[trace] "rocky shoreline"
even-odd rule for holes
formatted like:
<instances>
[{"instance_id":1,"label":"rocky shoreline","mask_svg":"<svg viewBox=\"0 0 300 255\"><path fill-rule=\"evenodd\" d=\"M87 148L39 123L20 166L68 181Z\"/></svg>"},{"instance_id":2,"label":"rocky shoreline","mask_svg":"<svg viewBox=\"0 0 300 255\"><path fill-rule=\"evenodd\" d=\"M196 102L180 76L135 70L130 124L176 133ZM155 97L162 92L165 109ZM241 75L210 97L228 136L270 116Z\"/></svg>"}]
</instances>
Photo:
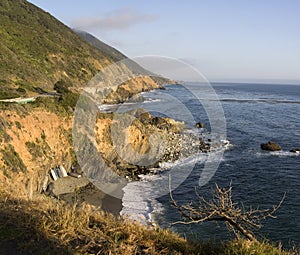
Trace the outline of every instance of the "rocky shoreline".
<instances>
[{"instance_id":1,"label":"rocky shoreline","mask_svg":"<svg viewBox=\"0 0 300 255\"><path fill-rule=\"evenodd\" d=\"M109 167L113 169L118 175L123 177L130 181L139 181L141 175L145 175L152 174L159 171L161 163L169 162L174 162L180 158L184 158L201 153L208 153L211 149L212 144L210 139L205 139L201 132L192 132L186 128L184 123L169 118L153 116L148 112L143 109L135 109L119 117L117 113L111 112L100 112L97 118L95 128L95 142L97 145L97 149ZM122 209L121 203L106 195L95 187L85 176L79 179L70 177L60 179L48 185L47 194L64 200L70 203L81 203L86 202L102 208L106 208L115 213ZM145 81L135 80L132 85L138 85L139 90L133 90L132 86L122 85L114 92L107 97L104 103L117 104L128 100L137 101L142 101L143 97L137 92L165 88L160 84L154 85L153 80L148 87ZM157 146L157 149L162 150L161 154L156 158L155 152L152 156L154 160L152 164L146 165L141 165L125 160L135 158L134 152L140 155L147 155L151 150L151 146ZM112 139L112 129L118 130L115 138L121 145L128 143L124 148L117 150ZM195 127L204 132L204 123L195 123ZM129 127L121 126L126 122L131 123ZM82 144L81 147L86 149L86 144ZM164 148L159 148L162 143Z\"/></svg>"},{"instance_id":2,"label":"rocky shoreline","mask_svg":"<svg viewBox=\"0 0 300 255\"><path fill-rule=\"evenodd\" d=\"M131 181L135 181L140 180L141 175L153 174L159 171L160 163L169 162L174 162L180 158L184 158L201 153L208 153L211 148L210 142L205 140L204 136L199 132L192 132L186 129L184 123L176 121L172 119L160 117L155 117L144 110L139 109L132 112L136 118L131 127L131 132L125 134L132 138L131 145L140 152L147 151L149 140L149 135L155 133L159 133L161 138L165 140L165 149L161 157L154 164L147 166L142 166L130 164L119 157L112 147L110 138L104 134L110 130L111 124L112 114L103 114L100 117L100 123L108 122L104 130L103 126L97 131L101 130L101 141L99 150L107 160L111 167L123 177ZM86 177L80 178L66 177L68 178L62 178L52 184L51 190L51 194L70 203L76 203L80 204L84 202L94 205L117 215L122 210L122 201L109 196L105 194L94 186Z\"/></svg>"},{"instance_id":3,"label":"rocky shoreline","mask_svg":"<svg viewBox=\"0 0 300 255\"><path fill-rule=\"evenodd\" d=\"M206 153L210 151L211 147L211 141L205 139L203 135L199 132L191 132L191 130L187 130L184 123L169 118L154 116L142 109L138 109L129 112L130 117L122 116L121 120L113 113L108 114L103 113L98 122L97 131L101 130L101 134L96 138L99 152L101 153L107 164L121 176L126 178L131 181L139 180L141 175L147 174L151 173L153 168L159 168L160 163L167 162L173 162L181 158L186 158L192 155L200 153ZM153 163L145 165L130 163L125 159L133 160L136 156L135 153L149 157ZM116 129L117 133L114 139L120 141L123 147L116 150L116 146L111 140L111 128ZM134 118L129 127L122 126L122 123L127 121L126 119Z\"/></svg>"}]
</instances>

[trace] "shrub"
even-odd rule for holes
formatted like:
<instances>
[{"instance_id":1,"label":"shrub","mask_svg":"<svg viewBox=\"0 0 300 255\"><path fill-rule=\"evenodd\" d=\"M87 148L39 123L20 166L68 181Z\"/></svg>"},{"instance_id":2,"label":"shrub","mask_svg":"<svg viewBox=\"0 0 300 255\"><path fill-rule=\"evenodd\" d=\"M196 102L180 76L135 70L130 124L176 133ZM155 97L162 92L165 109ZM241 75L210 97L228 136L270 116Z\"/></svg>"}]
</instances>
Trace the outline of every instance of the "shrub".
<instances>
[{"instance_id":1,"label":"shrub","mask_svg":"<svg viewBox=\"0 0 300 255\"><path fill-rule=\"evenodd\" d=\"M15 90L18 92L24 94L26 93L26 90L23 88L20 87Z\"/></svg>"},{"instance_id":2,"label":"shrub","mask_svg":"<svg viewBox=\"0 0 300 255\"><path fill-rule=\"evenodd\" d=\"M14 172L26 172L27 170L27 168L23 162L19 155L11 144L8 144L4 149L0 150L1 154L2 152L2 157L5 164L8 168Z\"/></svg>"},{"instance_id":3,"label":"shrub","mask_svg":"<svg viewBox=\"0 0 300 255\"><path fill-rule=\"evenodd\" d=\"M69 92L69 86L66 81L62 80L60 80L56 82L54 86L54 90L58 93L61 94L65 94Z\"/></svg>"},{"instance_id":4,"label":"shrub","mask_svg":"<svg viewBox=\"0 0 300 255\"><path fill-rule=\"evenodd\" d=\"M27 149L34 158L39 157L41 157L43 155L42 150L42 148L38 145L36 143L27 141L25 144L27 148Z\"/></svg>"},{"instance_id":5,"label":"shrub","mask_svg":"<svg viewBox=\"0 0 300 255\"><path fill-rule=\"evenodd\" d=\"M41 134L41 139L44 140L46 139L46 134L45 136L44 129Z\"/></svg>"},{"instance_id":6,"label":"shrub","mask_svg":"<svg viewBox=\"0 0 300 255\"><path fill-rule=\"evenodd\" d=\"M6 121L2 118L0 116L0 142L4 141L5 142L7 143L8 142L12 139L11 138L8 134L7 135L6 128L8 125Z\"/></svg>"},{"instance_id":7,"label":"shrub","mask_svg":"<svg viewBox=\"0 0 300 255\"><path fill-rule=\"evenodd\" d=\"M20 122L19 121L15 121L15 124L18 129L22 129L22 126Z\"/></svg>"},{"instance_id":8,"label":"shrub","mask_svg":"<svg viewBox=\"0 0 300 255\"><path fill-rule=\"evenodd\" d=\"M19 94L11 90L7 90L7 91L0 90L0 100L6 99L10 99L19 97Z\"/></svg>"}]
</instances>

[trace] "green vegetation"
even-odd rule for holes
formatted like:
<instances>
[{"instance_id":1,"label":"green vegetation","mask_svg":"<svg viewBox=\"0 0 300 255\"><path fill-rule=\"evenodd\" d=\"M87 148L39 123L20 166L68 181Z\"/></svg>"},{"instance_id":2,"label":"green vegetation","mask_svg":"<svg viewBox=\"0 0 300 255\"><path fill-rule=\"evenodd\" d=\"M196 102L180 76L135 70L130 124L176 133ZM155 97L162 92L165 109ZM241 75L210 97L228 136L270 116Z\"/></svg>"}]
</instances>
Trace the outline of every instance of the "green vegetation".
<instances>
[{"instance_id":1,"label":"green vegetation","mask_svg":"<svg viewBox=\"0 0 300 255\"><path fill-rule=\"evenodd\" d=\"M118 55L116 50L108 46L105 51L101 51L95 48L81 38L69 28L41 9L24 0L0 0L0 35L1 39L0 50L0 99L12 98L26 95L26 93L35 91L36 86L45 91L51 91L55 83L61 80L68 79L70 87L79 88L85 86L88 81L104 66L115 60Z\"/></svg>"},{"instance_id":2,"label":"green vegetation","mask_svg":"<svg viewBox=\"0 0 300 255\"><path fill-rule=\"evenodd\" d=\"M27 141L25 144L27 149L34 159L40 158L47 155L48 155L49 157L48 152L51 151L51 150L45 139L39 140L41 139L36 139L36 141L34 142ZM41 138L44 134L42 131Z\"/></svg>"},{"instance_id":3,"label":"green vegetation","mask_svg":"<svg viewBox=\"0 0 300 255\"><path fill-rule=\"evenodd\" d=\"M30 104L18 104L14 103L2 102L0 100L0 111L6 112L7 110L8 114L13 111L14 113L23 118L24 117L28 115L30 110L32 109L32 105ZM8 125L7 120L6 121L6 125ZM0 122L1 124L1 120L0 118ZM5 120L5 115L4 118Z\"/></svg>"},{"instance_id":4,"label":"green vegetation","mask_svg":"<svg viewBox=\"0 0 300 255\"><path fill-rule=\"evenodd\" d=\"M46 136L44 130L43 130L41 134L41 138L44 142L46 140Z\"/></svg>"},{"instance_id":5,"label":"green vegetation","mask_svg":"<svg viewBox=\"0 0 300 255\"><path fill-rule=\"evenodd\" d=\"M22 126L20 122L19 121L15 121L15 124L17 128L21 130L22 128Z\"/></svg>"},{"instance_id":6,"label":"green vegetation","mask_svg":"<svg viewBox=\"0 0 300 255\"><path fill-rule=\"evenodd\" d=\"M71 92L65 93L67 94L62 95L61 101L60 101L65 110L71 112L75 109L77 102L79 98L79 94L75 93Z\"/></svg>"},{"instance_id":7,"label":"green vegetation","mask_svg":"<svg viewBox=\"0 0 300 255\"><path fill-rule=\"evenodd\" d=\"M0 100L4 99L8 99L15 98L20 96L17 92L10 88L5 88L3 87L7 85L1 85L0 90L1 88L0 93Z\"/></svg>"},{"instance_id":8,"label":"green vegetation","mask_svg":"<svg viewBox=\"0 0 300 255\"><path fill-rule=\"evenodd\" d=\"M29 106L26 107L40 108L44 109L48 111L56 114L62 117L65 117L70 115L71 113L72 115L72 109L74 108L68 108L66 101L62 102L58 97L38 97L32 104L31 102ZM69 112L67 111L70 110Z\"/></svg>"},{"instance_id":9,"label":"green vegetation","mask_svg":"<svg viewBox=\"0 0 300 255\"><path fill-rule=\"evenodd\" d=\"M34 102L30 104L31 107L36 108L42 108L59 115L66 115L64 108L63 109L59 103L58 105L58 98L56 97L38 97Z\"/></svg>"},{"instance_id":10,"label":"green vegetation","mask_svg":"<svg viewBox=\"0 0 300 255\"><path fill-rule=\"evenodd\" d=\"M9 144L5 146L5 148L0 150L1 154L2 152L2 157L4 162L6 166L14 172L18 173L20 171L25 172L27 171L27 167L24 164L18 153L15 151L14 147L10 144Z\"/></svg>"},{"instance_id":11,"label":"green vegetation","mask_svg":"<svg viewBox=\"0 0 300 255\"><path fill-rule=\"evenodd\" d=\"M36 157L40 157L43 156L42 147L37 144L36 143L27 141L25 144L28 150L32 156L36 158Z\"/></svg>"},{"instance_id":12,"label":"green vegetation","mask_svg":"<svg viewBox=\"0 0 300 255\"><path fill-rule=\"evenodd\" d=\"M20 87L16 89L16 93L17 92L21 94L25 94L26 92L26 90L24 88Z\"/></svg>"},{"instance_id":13,"label":"green vegetation","mask_svg":"<svg viewBox=\"0 0 300 255\"><path fill-rule=\"evenodd\" d=\"M6 128L9 126L5 120L1 117L0 118L0 142L4 142L3 141L7 143L8 142L12 139L11 138L8 134L7 135Z\"/></svg>"},{"instance_id":14,"label":"green vegetation","mask_svg":"<svg viewBox=\"0 0 300 255\"><path fill-rule=\"evenodd\" d=\"M59 80L59 81L55 83L54 88L55 91L60 94L65 94L69 92L69 90L70 84L69 84L64 80Z\"/></svg>"},{"instance_id":15,"label":"green vegetation","mask_svg":"<svg viewBox=\"0 0 300 255\"><path fill-rule=\"evenodd\" d=\"M25 107L29 108L31 107L36 108L40 108L45 109L50 112L54 113L60 116L65 117L72 115L77 103L80 94L69 91L69 92L64 94L59 97L38 97L34 102L30 103L31 104Z\"/></svg>"},{"instance_id":16,"label":"green vegetation","mask_svg":"<svg viewBox=\"0 0 300 255\"><path fill-rule=\"evenodd\" d=\"M75 31L79 36L92 45L100 50L107 55L110 56L110 59L115 62L119 61L123 59L126 59L127 57L121 53L110 46L104 43L97 38L90 34L83 31Z\"/></svg>"}]
</instances>

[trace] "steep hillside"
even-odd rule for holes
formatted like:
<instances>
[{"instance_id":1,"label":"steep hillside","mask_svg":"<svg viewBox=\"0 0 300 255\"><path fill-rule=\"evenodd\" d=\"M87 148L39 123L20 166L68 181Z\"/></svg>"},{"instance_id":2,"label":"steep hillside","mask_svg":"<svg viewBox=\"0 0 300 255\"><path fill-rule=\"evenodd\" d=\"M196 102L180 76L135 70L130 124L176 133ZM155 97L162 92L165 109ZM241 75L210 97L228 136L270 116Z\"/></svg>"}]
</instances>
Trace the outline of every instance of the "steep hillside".
<instances>
[{"instance_id":1,"label":"steep hillside","mask_svg":"<svg viewBox=\"0 0 300 255\"><path fill-rule=\"evenodd\" d=\"M89 43L96 48L100 50L104 53L109 56L115 61L119 61L127 58L126 56L112 47L99 40L99 39L87 32L78 30L74 30L75 34L76 33L83 39Z\"/></svg>"},{"instance_id":2,"label":"steep hillside","mask_svg":"<svg viewBox=\"0 0 300 255\"><path fill-rule=\"evenodd\" d=\"M9 98L34 94L43 90L52 91L55 84L59 81L64 81L70 88L77 90L85 86L88 81L97 73L106 66L126 57L113 48L102 43L98 39L97 43L98 49L88 43L66 26L50 15L39 8L24 0L0 0L0 99ZM124 72L131 72L130 67L123 66Z\"/></svg>"},{"instance_id":3,"label":"steep hillside","mask_svg":"<svg viewBox=\"0 0 300 255\"><path fill-rule=\"evenodd\" d=\"M0 183L13 183L15 191L19 194L30 193L38 193L41 187L43 180L51 168L58 164L63 165L68 169L75 159L72 147L71 129L72 127L72 119L62 107L60 113L48 110L37 102L33 104L21 105L13 104L7 105L0 105Z\"/></svg>"},{"instance_id":4,"label":"steep hillside","mask_svg":"<svg viewBox=\"0 0 300 255\"><path fill-rule=\"evenodd\" d=\"M91 36L86 35L84 40L72 30L43 10L24 0L0 0L0 100L18 97L25 97L42 94L56 90L57 94L39 98L33 103L22 105L0 101L0 178L8 180L19 181L24 184L33 179L34 190L38 190L42 179L50 168L58 164L65 164L67 168L76 161L72 146L72 133L73 113L79 94L93 76L106 67L127 57L121 53L93 37L94 43L91 43ZM108 90L107 101L116 103L124 101L138 92L161 87L158 83L149 77L141 76L134 79ZM131 60L110 71L110 75L113 81L115 75L130 74L145 71Z\"/></svg>"}]
</instances>

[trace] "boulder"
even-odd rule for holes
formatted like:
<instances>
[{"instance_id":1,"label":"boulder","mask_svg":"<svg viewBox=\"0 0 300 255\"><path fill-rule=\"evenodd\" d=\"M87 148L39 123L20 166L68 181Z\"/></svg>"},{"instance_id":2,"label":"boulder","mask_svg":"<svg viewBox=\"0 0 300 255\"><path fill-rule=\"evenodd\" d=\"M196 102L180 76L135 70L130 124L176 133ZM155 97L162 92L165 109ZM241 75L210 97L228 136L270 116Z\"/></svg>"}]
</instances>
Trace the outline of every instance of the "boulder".
<instances>
[{"instance_id":1,"label":"boulder","mask_svg":"<svg viewBox=\"0 0 300 255\"><path fill-rule=\"evenodd\" d=\"M295 149L291 149L290 152L295 153L300 153L300 148L293 148Z\"/></svg>"},{"instance_id":2,"label":"boulder","mask_svg":"<svg viewBox=\"0 0 300 255\"><path fill-rule=\"evenodd\" d=\"M135 103L144 102L145 100L146 99L142 96L138 94L131 96L127 101L127 103Z\"/></svg>"},{"instance_id":3,"label":"boulder","mask_svg":"<svg viewBox=\"0 0 300 255\"><path fill-rule=\"evenodd\" d=\"M205 126L205 124L200 122L197 122L196 124L196 128L204 128Z\"/></svg>"},{"instance_id":4,"label":"boulder","mask_svg":"<svg viewBox=\"0 0 300 255\"><path fill-rule=\"evenodd\" d=\"M147 112L144 112L142 113L136 118L140 119L138 120L144 124L150 124L152 122L152 118L151 114Z\"/></svg>"},{"instance_id":5,"label":"boulder","mask_svg":"<svg viewBox=\"0 0 300 255\"><path fill-rule=\"evenodd\" d=\"M166 119L167 118L159 117L155 117L152 119L152 123L151 124L156 126L157 128L162 129L169 130L169 129L171 126Z\"/></svg>"},{"instance_id":6,"label":"boulder","mask_svg":"<svg viewBox=\"0 0 300 255\"><path fill-rule=\"evenodd\" d=\"M280 151L281 149L281 147L276 143L272 141L267 142L269 143L261 144L261 148L262 150L273 151Z\"/></svg>"}]
</instances>

